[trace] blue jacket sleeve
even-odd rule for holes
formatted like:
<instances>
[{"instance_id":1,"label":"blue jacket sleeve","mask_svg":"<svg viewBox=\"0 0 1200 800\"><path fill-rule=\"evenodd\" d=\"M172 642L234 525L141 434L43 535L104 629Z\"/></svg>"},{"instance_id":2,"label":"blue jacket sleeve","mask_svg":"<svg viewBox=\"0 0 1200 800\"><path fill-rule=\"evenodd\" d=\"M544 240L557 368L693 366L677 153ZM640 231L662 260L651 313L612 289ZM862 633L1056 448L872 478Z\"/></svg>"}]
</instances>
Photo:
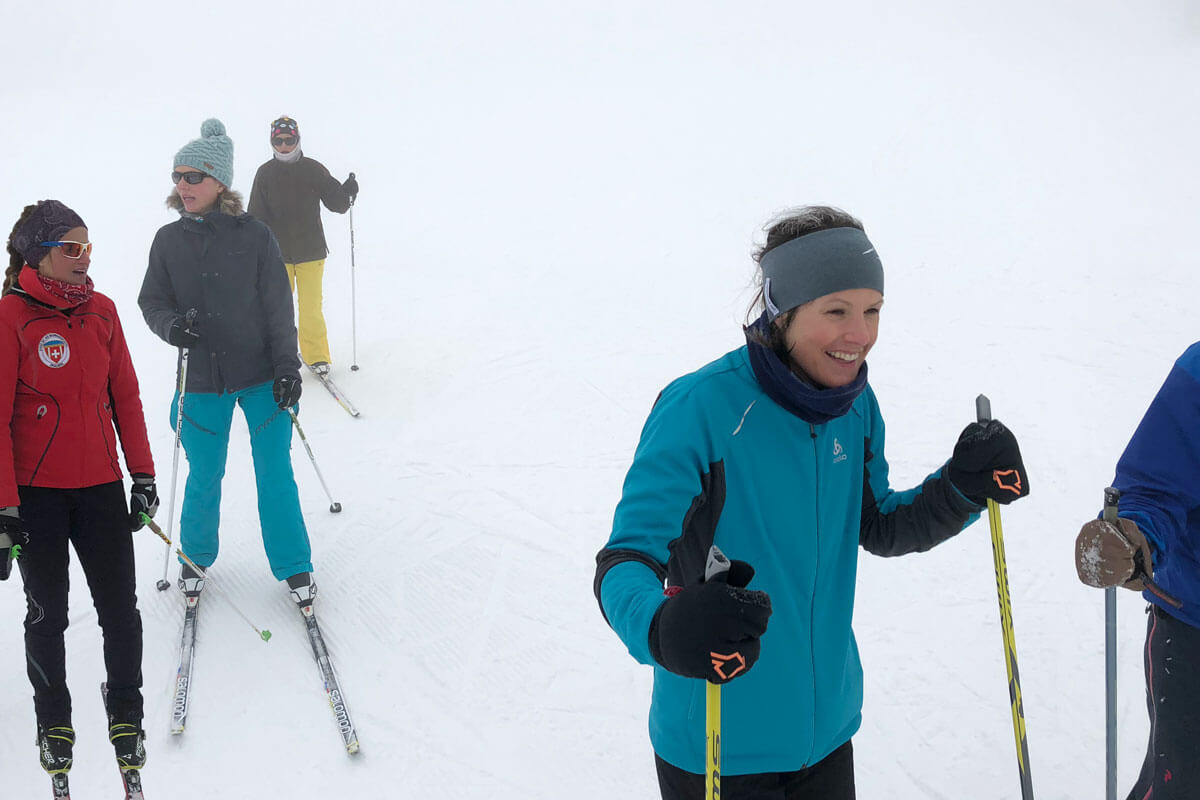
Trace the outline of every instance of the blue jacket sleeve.
<instances>
[{"instance_id":1,"label":"blue jacket sleeve","mask_svg":"<svg viewBox=\"0 0 1200 800\"><path fill-rule=\"evenodd\" d=\"M1200 424L1200 343L1195 343L1178 359L1147 411L1118 462L1113 485L1121 491L1120 515L1134 520L1152 545L1155 570L1172 569L1172 557L1193 553L1197 545L1187 542L1188 520L1200 510Z\"/></svg>"},{"instance_id":2,"label":"blue jacket sleeve","mask_svg":"<svg viewBox=\"0 0 1200 800\"><path fill-rule=\"evenodd\" d=\"M613 530L607 545L598 556L594 589L605 617L637 661L653 665L647 638L652 618L663 601L671 541L678 539L705 493L705 476L710 468L686 393L669 387L659 397L645 425L614 516Z\"/></svg>"}]
</instances>

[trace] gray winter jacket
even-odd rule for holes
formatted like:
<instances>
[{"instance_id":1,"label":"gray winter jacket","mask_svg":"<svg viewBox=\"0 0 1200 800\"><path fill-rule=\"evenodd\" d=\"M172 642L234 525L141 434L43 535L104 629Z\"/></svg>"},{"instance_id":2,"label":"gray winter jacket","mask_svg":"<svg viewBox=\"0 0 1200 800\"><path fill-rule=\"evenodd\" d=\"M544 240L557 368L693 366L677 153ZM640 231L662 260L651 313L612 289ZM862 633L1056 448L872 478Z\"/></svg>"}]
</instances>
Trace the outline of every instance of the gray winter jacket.
<instances>
[{"instance_id":1,"label":"gray winter jacket","mask_svg":"<svg viewBox=\"0 0 1200 800\"><path fill-rule=\"evenodd\" d=\"M168 342L169 328L192 308L198 311L194 328L201 339L190 349L186 391L190 393L231 393L287 375L299 376L299 362L291 292L277 241L266 225L243 212L240 194L228 190L222 194L218 209L199 218L184 216L158 230L150 250L148 268L137 300L147 323L153 332ZM177 194L173 192L167 202L171 208L183 208Z\"/></svg>"}]
</instances>

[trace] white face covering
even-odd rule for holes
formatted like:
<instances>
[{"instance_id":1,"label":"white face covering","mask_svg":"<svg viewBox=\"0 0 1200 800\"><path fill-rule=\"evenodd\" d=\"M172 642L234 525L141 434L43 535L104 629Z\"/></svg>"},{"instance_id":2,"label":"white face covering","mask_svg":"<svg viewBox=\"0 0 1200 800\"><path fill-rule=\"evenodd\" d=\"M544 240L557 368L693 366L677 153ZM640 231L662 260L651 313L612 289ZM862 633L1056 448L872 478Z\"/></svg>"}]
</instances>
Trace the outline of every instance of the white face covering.
<instances>
[{"instance_id":1,"label":"white face covering","mask_svg":"<svg viewBox=\"0 0 1200 800\"><path fill-rule=\"evenodd\" d=\"M302 156L301 148L298 144L290 153L283 153L273 148L274 156L276 159L286 163L292 163L299 160Z\"/></svg>"}]
</instances>

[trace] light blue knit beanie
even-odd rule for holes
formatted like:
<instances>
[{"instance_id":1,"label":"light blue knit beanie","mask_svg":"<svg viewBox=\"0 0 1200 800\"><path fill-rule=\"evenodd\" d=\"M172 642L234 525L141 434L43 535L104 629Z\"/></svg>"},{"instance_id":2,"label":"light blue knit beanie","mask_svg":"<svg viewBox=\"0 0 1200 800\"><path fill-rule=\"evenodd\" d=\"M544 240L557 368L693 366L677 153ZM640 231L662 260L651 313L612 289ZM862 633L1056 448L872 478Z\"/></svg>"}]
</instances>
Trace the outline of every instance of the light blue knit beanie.
<instances>
[{"instance_id":1,"label":"light blue knit beanie","mask_svg":"<svg viewBox=\"0 0 1200 800\"><path fill-rule=\"evenodd\" d=\"M209 174L227 188L231 187L233 176L233 141L227 136L224 124L216 118L211 118L204 121L201 126L201 138L192 140L177 152L174 158L174 167L188 166Z\"/></svg>"}]
</instances>

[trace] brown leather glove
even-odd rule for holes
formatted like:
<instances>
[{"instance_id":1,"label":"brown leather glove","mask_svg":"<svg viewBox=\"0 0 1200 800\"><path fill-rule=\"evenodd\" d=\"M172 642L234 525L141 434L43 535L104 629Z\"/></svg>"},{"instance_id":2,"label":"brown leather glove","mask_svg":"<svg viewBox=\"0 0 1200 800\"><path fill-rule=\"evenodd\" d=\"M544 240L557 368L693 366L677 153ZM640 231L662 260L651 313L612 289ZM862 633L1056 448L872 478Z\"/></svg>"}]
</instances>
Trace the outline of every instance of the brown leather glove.
<instances>
[{"instance_id":1,"label":"brown leather glove","mask_svg":"<svg viewBox=\"0 0 1200 800\"><path fill-rule=\"evenodd\" d=\"M1141 592L1144 588L1141 576L1154 576L1150 545L1136 524L1130 519L1118 518L1118 527L1102 519L1094 519L1083 525L1076 539L1075 559L1078 576L1082 583L1099 588L1118 586Z\"/></svg>"}]
</instances>

